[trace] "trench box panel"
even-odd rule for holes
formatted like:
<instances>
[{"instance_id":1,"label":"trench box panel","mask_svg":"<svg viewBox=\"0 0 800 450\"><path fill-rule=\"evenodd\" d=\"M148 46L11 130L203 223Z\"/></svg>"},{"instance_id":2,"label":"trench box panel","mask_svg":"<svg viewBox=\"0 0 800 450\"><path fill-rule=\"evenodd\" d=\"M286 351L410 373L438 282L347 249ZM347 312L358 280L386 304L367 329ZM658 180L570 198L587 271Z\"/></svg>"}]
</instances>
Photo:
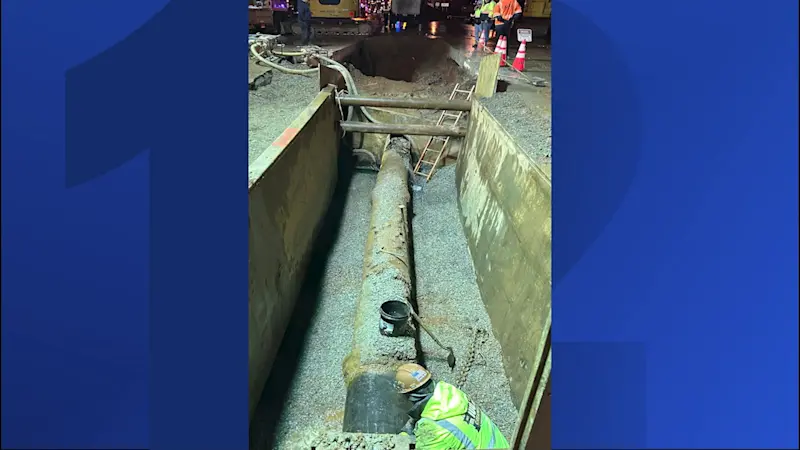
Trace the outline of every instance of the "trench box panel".
<instances>
[{"instance_id":1,"label":"trench box panel","mask_svg":"<svg viewBox=\"0 0 800 450\"><path fill-rule=\"evenodd\" d=\"M548 332L551 307L551 182L547 172L518 146L507 132L477 100L473 104L465 146L458 158L456 178L461 216L482 297L491 321L494 334L502 346L504 368L510 383L513 403L519 408L525 396L529 378L545 360L542 354L542 344Z\"/></svg>"},{"instance_id":2,"label":"trench box panel","mask_svg":"<svg viewBox=\"0 0 800 450\"><path fill-rule=\"evenodd\" d=\"M337 133L337 109L330 87L321 91L315 99L286 130L249 168L249 398L251 418L262 392L294 307L308 264L313 244L331 200L337 179L337 157L339 137Z\"/></svg>"}]
</instances>

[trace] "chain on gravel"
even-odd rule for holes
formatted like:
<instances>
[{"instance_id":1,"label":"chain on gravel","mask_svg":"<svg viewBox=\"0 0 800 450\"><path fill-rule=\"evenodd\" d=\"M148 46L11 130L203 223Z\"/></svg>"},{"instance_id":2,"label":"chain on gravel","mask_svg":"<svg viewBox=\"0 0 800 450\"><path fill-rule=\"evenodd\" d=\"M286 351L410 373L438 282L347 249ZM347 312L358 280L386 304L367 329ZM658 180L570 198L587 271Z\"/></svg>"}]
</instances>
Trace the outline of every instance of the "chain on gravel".
<instances>
[{"instance_id":1,"label":"chain on gravel","mask_svg":"<svg viewBox=\"0 0 800 450\"><path fill-rule=\"evenodd\" d=\"M467 353L465 362L462 366L461 371L456 381L456 385L460 390L464 387L470 371L474 363L475 355L479 345L479 339L484 331L480 328L476 327L471 329L473 334Z\"/></svg>"}]
</instances>

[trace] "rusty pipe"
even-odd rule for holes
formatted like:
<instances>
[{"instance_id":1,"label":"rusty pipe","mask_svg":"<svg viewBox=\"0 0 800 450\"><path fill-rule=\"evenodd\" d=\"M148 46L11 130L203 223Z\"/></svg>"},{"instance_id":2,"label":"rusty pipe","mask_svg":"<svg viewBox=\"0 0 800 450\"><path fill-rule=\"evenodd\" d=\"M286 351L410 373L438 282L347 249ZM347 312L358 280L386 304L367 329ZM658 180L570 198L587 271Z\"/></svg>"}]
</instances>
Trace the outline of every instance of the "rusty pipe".
<instances>
[{"instance_id":1,"label":"rusty pipe","mask_svg":"<svg viewBox=\"0 0 800 450\"><path fill-rule=\"evenodd\" d=\"M343 121L340 123L342 131L349 132L374 133L379 134L402 135L441 136L462 137L466 136L466 128L457 126L447 126L416 124L371 123L352 121Z\"/></svg>"},{"instance_id":2,"label":"rusty pipe","mask_svg":"<svg viewBox=\"0 0 800 450\"><path fill-rule=\"evenodd\" d=\"M338 97L338 101L344 106L388 107L392 108L415 109L443 110L452 111L470 111L472 105L470 101L433 98L421 99L372 97L351 95L343 95Z\"/></svg>"},{"instance_id":3,"label":"rusty pipe","mask_svg":"<svg viewBox=\"0 0 800 450\"><path fill-rule=\"evenodd\" d=\"M365 247L362 289L357 303L354 321L353 349L343 363L343 373L347 388L342 432L398 434L407 420L407 412L411 405L405 397L397 392L394 382L394 372L401 364L417 360L417 342L412 334L392 337L381 336L379 329L379 307L388 300L410 301L412 290L412 278L409 266L410 252L406 208L411 199L408 186L411 145L404 137L390 138L381 158L381 165L372 194L372 210L369 230Z\"/></svg>"}]
</instances>

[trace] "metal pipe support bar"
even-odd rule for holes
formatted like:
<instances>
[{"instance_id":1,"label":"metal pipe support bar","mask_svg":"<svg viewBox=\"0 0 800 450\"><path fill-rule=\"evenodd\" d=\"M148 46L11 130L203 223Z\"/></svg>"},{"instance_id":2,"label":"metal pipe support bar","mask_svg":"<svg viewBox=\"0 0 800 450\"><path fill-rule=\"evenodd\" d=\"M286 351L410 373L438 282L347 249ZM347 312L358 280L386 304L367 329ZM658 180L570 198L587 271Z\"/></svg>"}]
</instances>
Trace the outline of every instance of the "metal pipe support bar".
<instances>
[{"instance_id":1,"label":"metal pipe support bar","mask_svg":"<svg viewBox=\"0 0 800 450\"><path fill-rule=\"evenodd\" d=\"M352 121L342 121L340 124L343 131L348 132L374 133L379 134L409 135L436 136L465 137L467 132L466 128L457 126L446 126L415 124L383 123L371 123Z\"/></svg>"},{"instance_id":2,"label":"metal pipe support bar","mask_svg":"<svg viewBox=\"0 0 800 450\"><path fill-rule=\"evenodd\" d=\"M418 109L457 111L471 111L472 101L441 99L434 98L426 99L390 98L347 95L338 96L338 101L344 106L388 107L393 108Z\"/></svg>"}]
</instances>

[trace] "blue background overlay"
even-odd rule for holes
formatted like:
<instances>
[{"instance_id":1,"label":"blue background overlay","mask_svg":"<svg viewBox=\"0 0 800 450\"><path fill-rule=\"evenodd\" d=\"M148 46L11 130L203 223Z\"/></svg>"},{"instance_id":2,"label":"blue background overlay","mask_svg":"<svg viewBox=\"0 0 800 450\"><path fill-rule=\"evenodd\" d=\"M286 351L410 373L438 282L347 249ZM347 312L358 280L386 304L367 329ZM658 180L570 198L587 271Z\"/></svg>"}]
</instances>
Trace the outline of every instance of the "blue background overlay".
<instances>
[{"instance_id":1,"label":"blue background overlay","mask_svg":"<svg viewBox=\"0 0 800 450\"><path fill-rule=\"evenodd\" d=\"M195 0L122 2L2 1L2 442L3 448L60 448L247 449L247 94L243 87L247 13L242 2ZM558 448L797 447L798 399L798 127L797 2L700 1L686 4L624 0L564 0L554 2L553 377L553 447Z\"/></svg>"}]
</instances>

